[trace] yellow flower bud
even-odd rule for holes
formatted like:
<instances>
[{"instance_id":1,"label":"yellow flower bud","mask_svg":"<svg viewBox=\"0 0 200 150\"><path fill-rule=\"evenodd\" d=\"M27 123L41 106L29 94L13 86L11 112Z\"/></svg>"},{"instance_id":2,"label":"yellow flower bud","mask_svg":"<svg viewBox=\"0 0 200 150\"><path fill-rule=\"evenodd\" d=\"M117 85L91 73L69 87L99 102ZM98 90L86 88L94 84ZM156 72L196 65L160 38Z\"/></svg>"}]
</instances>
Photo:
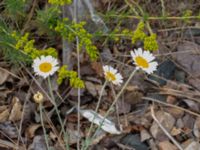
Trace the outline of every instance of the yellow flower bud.
<instances>
[{"instance_id":1,"label":"yellow flower bud","mask_svg":"<svg viewBox=\"0 0 200 150\"><path fill-rule=\"evenodd\" d=\"M34 94L33 98L36 103L38 103L38 104L43 102L44 98L43 94L42 93L38 91L38 92Z\"/></svg>"}]
</instances>

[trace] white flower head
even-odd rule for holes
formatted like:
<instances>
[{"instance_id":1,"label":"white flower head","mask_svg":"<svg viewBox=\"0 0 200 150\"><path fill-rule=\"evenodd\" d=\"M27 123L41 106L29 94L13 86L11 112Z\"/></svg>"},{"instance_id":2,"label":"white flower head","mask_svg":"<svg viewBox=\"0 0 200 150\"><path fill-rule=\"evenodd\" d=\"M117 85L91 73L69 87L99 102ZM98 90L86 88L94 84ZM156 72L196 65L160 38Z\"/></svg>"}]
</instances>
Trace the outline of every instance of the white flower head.
<instances>
[{"instance_id":1,"label":"white flower head","mask_svg":"<svg viewBox=\"0 0 200 150\"><path fill-rule=\"evenodd\" d=\"M37 57L37 58L33 60L33 62L32 66L36 75L43 76L41 77L45 78L49 76L54 74L59 68L57 59L51 56L40 56L42 57Z\"/></svg>"},{"instance_id":2,"label":"white flower head","mask_svg":"<svg viewBox=\"0 0 200 150\"><path fill-rule=\"evenodd\" d=\"M116 85L121 85L119 84L123 83L123 78L120 73L116 73L118 72L116 68L115 70L113 67L106 65L104 66L103 67L104 73L106 80L110 81L111 82Z\"/></svg>"},{"instance_id":3,"label":"white flower head","mask_svg":"<svg viewBox=\"0 0 200 150\"><path fill-rule=\"evenodd\" d=\"M133 51L131 51L131 55L135 65L136 65L136 69L141 69L148 73L149 74L153 73L157 68L158 64L156 61L153 61L155 58L152 53L151 53L148 51L144 51L140 48L137 49Z\"/></svg>"}]
</instances>

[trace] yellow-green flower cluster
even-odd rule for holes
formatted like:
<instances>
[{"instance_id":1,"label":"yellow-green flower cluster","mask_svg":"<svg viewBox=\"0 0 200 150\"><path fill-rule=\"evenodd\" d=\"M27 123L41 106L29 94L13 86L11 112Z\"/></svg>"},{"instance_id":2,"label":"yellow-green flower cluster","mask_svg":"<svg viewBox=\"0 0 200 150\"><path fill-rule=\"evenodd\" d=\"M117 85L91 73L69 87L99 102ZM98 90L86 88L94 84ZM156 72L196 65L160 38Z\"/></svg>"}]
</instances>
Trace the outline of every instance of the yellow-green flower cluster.
<instances>
[{"instance_id":1,"label":"yellow-green flower cluster","mask_svg":"<svg viewBox=\"0 0 200 150\"><path fill-rule=\"evenodd\" d=\"M72 2L72 0L49 0L47 1L51 4L60 5L62 6L66 4L71 4Z\"/></svg>"},{"instance_id":2,"label":"yellow-green flower cluster","mask_svg":"<svg viewBox=\"0 0 200 150\"><path fill-rule=\"evenodd\" d=\"M28 39L29 35L29 33L27 33L23 36L20 36L15 33L17 32L13 32L12 35L12 37L16 40L15 49L20 50L22 51L33 59L42 55L46 55L44 56L50 55L56 58L57 57L57 53L56 49L52 48L51 47L43 50L39 50L34 47L35 40L34 42L34 40L30 40Z\"/></svg>"},{"instance_id":3,"label":"yellow-green flower cluster","mask_svg":"<svg viewBox=\"0 0 200 150\"><path fill-rule=\"evenodd\" d=\"M187 17L190 17L192 15L192 11L190 10L186 10L183 14L184 21L187 23L190 23L192 21Z\"/></svg>"},{"instance_id":4,"label":"yellow-green flower cluster","mask_svg":"<svg viewBox=\"0 0 200 150\"><path fill-rule=\"evenodd\" d=\"M84 88L85 86L83 81L79 78L78 77L77 72L73 71L71 71L67 70L67 66L65 65L63 65L58 71L58 76L57 83L60 84L67 78L69 78L70 84L71 87L78 88Z\"/></svg>"},{"instance_id":5,"label":"yellow-green flower cluster","mask_svg":"<svg viewBox=\"0 0 200 150\"><path fill-rule=\"evenodd\" d=\"M144 25L145 27L144 22L141 21L137 26L137 27L133 34L132 38L132 42L134 45L136 41L137 42L139 40L143 41L146 36L146 34L144 32Z\"/></svg>"},{"instance_id":6,"label":"yellow-green flower cluster","mask_svg":"<svg viewBox=\"0 0 200 150\"><path fill-rule=\"evenodd\" d=\"M158 44L156 38L157 37L156 34L152 34L149 36L145 37L144 42L144 50L146 50L153 51L158 50Z\"/></svg>"},{"instance_id":7,"label":"yellow-green flower cluster","mask_svg":"<svg viewBox=\"0 0 200 150\"><path fill-rule=\"evenodd\" d=\"M93 45L92 40L92 35L85 30L84 28L85 22L76 23L74 22L68 22L70 21L66 18L62 21L58 21L56 28L55 26L55 31L59 32L62 36L66 38L71 42L75 41L77 35L79 38L79 47L81 48L85 48L87 53L91 59L92 60L96 60L98 57L99 53L95 45Z\"/></svg>"}]
</instances>

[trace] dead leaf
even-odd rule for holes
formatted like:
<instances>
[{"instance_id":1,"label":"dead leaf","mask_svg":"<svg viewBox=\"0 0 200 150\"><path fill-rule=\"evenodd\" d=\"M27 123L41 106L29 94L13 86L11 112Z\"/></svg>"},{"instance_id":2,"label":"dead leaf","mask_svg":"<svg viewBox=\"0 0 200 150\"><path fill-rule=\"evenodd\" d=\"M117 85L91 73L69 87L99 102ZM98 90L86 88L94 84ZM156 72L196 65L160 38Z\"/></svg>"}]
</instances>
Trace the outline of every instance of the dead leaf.
<instances>
[{"instance_id":1,"label":"dead leaf","mask_svg":"<svg viewBox=\"0 0 200 150\"><path fill-rule=\"evenodd\" d=\"M162 111L158 111L157 113L156 111L156 116L159 122L163 125L166 130L170 132L173 127L175 122L175 118L170 114ZM160 141L164 139L167 139L166 135L163 132L155 121L154 121L150 129L150 131L154 138L158 138Z\"/></svg>"},{"instance_id":2,"label":"dead leaf","mask_svg":"<svg viewBox=\"0 0 200 150\"><path fill-rule=\"evenodd\" d=\"M4 111L0 113L0 123L2 123L8 120L9 115L10 113L8 109L4 110Z\"/></svg>"},{"instance_id":3,"label":"dead leaf","mask_svg":"<svg viewBox=\"0 0 200 150\"><path fill-rule=\"evenodd\" d=\"M97 74L101 76L103 76L103 71L102 64L97 62L92 62L91 66L92 64L92 69L94 69L96 73Z\"/></svg>"},{"instance_id":4,"label":"dead leaf","mask_svg":"<svg viewBox=\"0 0 200 150\"><path fill-rule=\"evenodd\" d=\"M85 84L86 88L91 95L95 97L96 95L97 97L97 92L95 86L92 82L86 81Z\"/></svg>"},{"instance_id":5,"label":"dead leaf","mask_svg":"<svg viewBox=\"0 0 200 150\"><path fill-rule=\"evenodd\" d=\"M12 101L13 105L9 118L9 120L14 122L15 121L19 121L22 117L22 106L18 98L16 97L14 97Z\"/></svg>"},{"instance_id":6,"label":"dead leaf","mask_svg":"<svg viewBox=\"0 0 200 150\"><path fill-rule=\"evenodd\" d=\"M0 81L0 85L4 83L7 79L9 75L9 73L5 70L6 69L0 68L0 78L1 76Z\"/></svg>"},{"instance_id":7,"label":"dead leaf","mask_svg":"<svg viewBox=\"0 0 200 150\"><path fill-rule=\"evenodd\" d=\"M198 138L200 137L200 118L198 117L195 122L194 125L193 131L194 135Z\"/></svg>"},{"instance_id":8,"label":"dead leaf","mask_svg":"<svg viewBox=\"0 0 200 150\"><path fill-rule=\"evenodd\" d=\"M38 135L39 136L35 136L32 143L29 147L28 150L47 150L47 149L44 136L40 136Z\"/></svg>"},{"instance_id":9,"label":"dead leaf","mask_svg":"<svg viewBox=\"0 0 200 150\"><path fill-rule=\"evenodd\" d=\"M183 131L179 128L173 127L171 131L171 135L174 136L178 135Z\"/></svg>"},{"instance_id":10,"label":"dead leaf","mask_svg":"<svg viewBox=\"0 0 200 150\"><path fill-rule=\"evenodd\" d=\"M28 138L33 138L35 135L35 131L40 127L42 126L39 124L33 124L29 126L26 130L26 134Z\"/></svg>"},{"instance_id":11,"label":"dead leaf","mask_svg":"<svg viewBox=\"0 0 200 150\"><path fill-rule=\"evenodd\" d=\"M157 145L159 146L159 150L178 150L177 147L168 141L165 141L161 142Z\"/></svg>"},{"instance_id":12,"label":"dead leaf","mask_svg":"<svg viewBox=\"0 0 200 150\"><path fill-rule=\"evenodd\" d=\"M18 130L17 130L15 125L13 125L10 121L6 121L6 122L0 124L0 131L1 129L3 133L4 131L5 135L6 135L11 138L17 138L18 136Z\"/></svg>"},{"instance_id":13,"label":"dead leaf","mask_svg":"<svg viewBox=\"0 0 200 150\"><path fill-rule=\"evenodd\" d=\"M143 142L151 138L151 136L147 130L143 129L142 131L141 129L140 136L141 138L141 142Z\"/></svg>"},{"instance_id":14,"label":"dead leaf","mask_svg":"<svg viewBox=\"0 0 200 150\"><path fill-rule=\"evenodd\" d=\"M180 44L179 44L177 48L179 52L186 51L192 51L189 53L179 53L176 55L174 55L176 58L179 64L181 64L187 72L188 72L195 76L199 76L200 74L200 64L199 66L200 55L198 55L194 52L197 51L200 49L200 46L196 44L193 42L185 42Z\"/></svg>"},{"instance_id":15,"label":"dead leaf","mask_svg":"<svg viewBox=\"0 0 200 150\"><path fill-rule=\"evenodd\" d=\"M183 146L184 150L200 150L200 146L199 142L197 142L192 139L188 139L188 140L183 143L182 144L182 148Z\"/></svg>"}]
</instances>

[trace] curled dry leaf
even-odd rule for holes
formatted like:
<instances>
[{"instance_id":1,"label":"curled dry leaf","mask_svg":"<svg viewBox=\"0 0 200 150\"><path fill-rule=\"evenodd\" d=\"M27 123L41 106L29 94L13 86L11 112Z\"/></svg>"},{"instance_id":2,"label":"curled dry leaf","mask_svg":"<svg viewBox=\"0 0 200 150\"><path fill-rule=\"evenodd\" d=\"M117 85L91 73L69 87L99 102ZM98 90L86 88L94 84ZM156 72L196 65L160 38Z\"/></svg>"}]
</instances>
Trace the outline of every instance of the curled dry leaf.
<instances>
[{"instance_id":1,"label":"curled dry leaf","mask_svg":"<svg viewBox=\"0 0 200 150\"><path fill-rule=\"evenodd\" d=\"M122 132L120 131L116 128L114 123L107 119L105 118L104 120L104 117L92 110L80 110L81 115L89 120L89 121L94 123L101 127L101 129L102 129L107 132L111 134L119 134Z\"/></svg>"},{"instance_id":2,"label":"curled dry leaf","mask_svg":"<svg viewBox=\"0 0 200 150\"><path fill-rule=\"evenodd\" d=\"M19 121L22 117L22 106L18 98L16 97L14 97L12 101L13 105L9 118L10 121Z\"/></svg>"},{"instance_id":3,"label":"curled dry leaf","mask_svg":"<svg viewBox=\"0 0 200 150\"><path fill-rule=\"evenodd\" d=\"M44 136L38 136L40 135L36 136L35 136L33 140L33 143L29 146L28 150L47 150L47 149Z\"/></svg>"},{"instance_id":4,"label":"curled dry leaf","mask_svg":"<svg viewBox=\"0 0 200 150\"><path fill-rule=\"evenodd\" d=\"M8 109L6 109L0 113L0 123L2 123L8 120L9 115L10 113Z\"/></svg>"},{"instance_id":5,"label":"curled dry leaf","mask_svg":"<svg viewBox=\"0 0 200 150\"><path fill-rule=\"evenodd\" d=\"M0 78L1 76L0 81L0 85L4 83L7 79L9 75L8 71L7 71L2 68L0 68Z\"/></svg>"},{"instance_id":6,"label":"curled dry leaf","mask_svg":"<svg viewBox=\"0 0 200 150\"><path fill-rule=\"evenodd\" d=\"M26 134L28 138L33 138L35 135L35 131L40 127L42 126L39 124L33 124L29 126L26 131Z\"/></svg>"}]
</instances>

